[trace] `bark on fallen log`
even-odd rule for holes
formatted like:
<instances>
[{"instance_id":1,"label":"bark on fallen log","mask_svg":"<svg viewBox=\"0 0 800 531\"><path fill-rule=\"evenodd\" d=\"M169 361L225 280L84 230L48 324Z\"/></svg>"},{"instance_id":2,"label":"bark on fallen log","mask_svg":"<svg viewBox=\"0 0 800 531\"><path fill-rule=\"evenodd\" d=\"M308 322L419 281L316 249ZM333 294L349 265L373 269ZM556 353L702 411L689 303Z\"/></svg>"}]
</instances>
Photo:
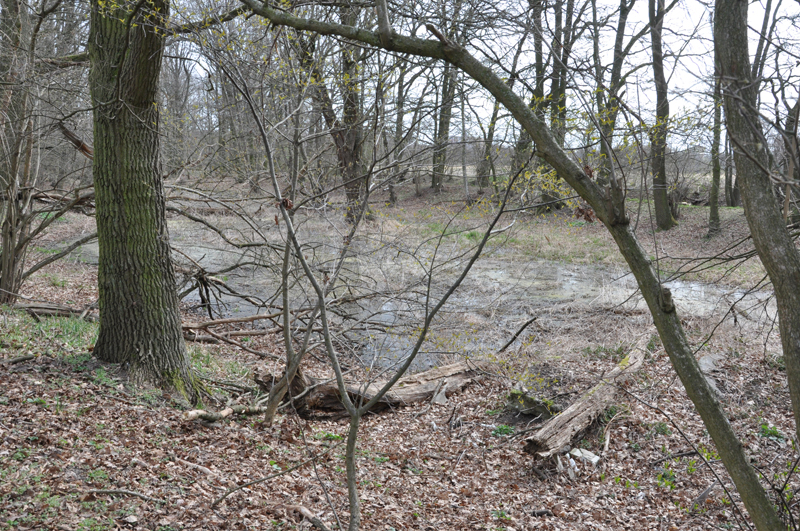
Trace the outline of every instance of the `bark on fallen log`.
<instances>
[{"instance_id":1,"label":"bark on fallen log","mask_svg":"<svg viewBox=\"0 0 800 531\"><path fill-rule=\"evenodd\" d=\"M526 439L524 450L538 457L547 458L557 453L566 446L581 432L585 429L608 407L613 404L617 390L617 385L622 384L641 367L644 357L644 351L640 348L634 348L627 357L622 360L613 371L603 377L601 381L559 415L552 418L544 424L542 428L532 436Z\"/></svg>"},{"instance_id":2,"label":"bark on fallen log","mask_svg":"<svg viewBox=\"0 0 800 531\"><path fill-rule=\"evenodd\" d=\"M401 378L397 383L374 407L373 412L392 407L399 407L431 400L437 392L449 396L460 391L467 385L487 377L486 364L482 362L464 361L437 368ZM335 381L314 387L297 402L298 412L305 417L321 418L340 417L346 415ZM365 387L354 383L348 385L347 390L353 400L366 402L374 396L385 383L378 381Z\"/></svg>"}]
</instances>

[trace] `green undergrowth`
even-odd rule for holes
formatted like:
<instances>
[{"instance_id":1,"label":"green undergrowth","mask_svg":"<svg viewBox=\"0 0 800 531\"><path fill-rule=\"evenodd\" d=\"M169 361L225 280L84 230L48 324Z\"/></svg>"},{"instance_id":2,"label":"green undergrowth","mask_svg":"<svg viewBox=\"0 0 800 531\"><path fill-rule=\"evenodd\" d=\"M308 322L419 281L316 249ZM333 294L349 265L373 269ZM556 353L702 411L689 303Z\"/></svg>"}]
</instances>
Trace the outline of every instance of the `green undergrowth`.
<instances>
[{"instance_id":1,"label":"green undergrowth","mask_svg":"<svg viewBox=\"0 0 800 531\"><path fill-rule=\"evenodd\" d=\"M0 307L0 346L8 359L25 355L43 355L59 357L76 368L81 367L89 355L90 348L96 340L98 328L97 323L89 322L72 317L45 317L37 321L25 313Z\"/></svg>"}]
</instances>

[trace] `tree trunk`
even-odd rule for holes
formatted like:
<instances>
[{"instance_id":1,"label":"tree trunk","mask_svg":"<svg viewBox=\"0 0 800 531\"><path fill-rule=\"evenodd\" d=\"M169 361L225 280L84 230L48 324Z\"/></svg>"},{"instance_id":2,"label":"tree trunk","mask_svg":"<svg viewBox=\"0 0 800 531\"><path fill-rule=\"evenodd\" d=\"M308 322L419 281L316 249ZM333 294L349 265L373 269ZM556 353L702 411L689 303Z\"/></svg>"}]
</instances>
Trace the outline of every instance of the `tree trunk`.
<instances>
[{"instance_id":1,"label":"tree trunk","mask_svg":"<svg viewBox=\"0 0 800 531\"><path fill-rule=\"evenodd\" d=\"M731 207L739 206L740 202L740 196L738 184L738 181L734 180L733 171L734 168L733 157L730 146L730 139L729 136L726 140L725 155L725 194L726 206Z\"/></svg>"},{"instance_id":2,"label":"tree trunk","mask_svg":"<svg viewBox=\"0 0 800 531\"><path fill-rule=\"evenodd\" d=\"M662 46L662 35L664 0L649 0L649 9L653 63L653 69L657 100L656 115L656 123L650 132L653 182L654 207L657 226L662 230L667 230L675 225L670 208L667 178L666 173L666 154L669 114L668 86L664 70Z\"/></svg>"},{"instance_id":3,"label":"tree trunk","mask_svg":"<svg viewBox=\"0 0 800 531\"><path fill-rule=\"evenodd\" d=\"M92 0L89 51L92 68L89 78L93 106L94 142L93 172L95 185L99 253L98 274L100 329L94 352L103 361L129 364L130 376L135 383L176 390L192 401L197 398L197 385L192 377L181 328L175 277L170 255L159 154L157 91L165 34L154 23L164 23L170 7L165 0L152 0L136 6L110 7Z\"/></svg>"},{"instance_id":4,"label":"tree trunk","mask_svg":"<svg viewBox=\"0 0 800 531\"><path fill-rule=\"evenodd\" d=\"M361 77L359 73L360 49L353 45L347 45L342 48L343 106L343 135L344 149L339 150L339 158L347 201L347 209L346 218L352 222L357 219L363 206L367 185L365 171L362 163L363 141L363 128L361 122L361 107L359 93L359 88ZM354 26L358 15L358 7L341 7L341 19L343 24Z\"/></svg>"},{"instance_id":5,"label":"tree trunk","mask_svg":"<svg viewBox=\"0 0 800 531\"><path fill-rule=\"evenodd\" d=\"M720 230L719 207L719 193L721 173L720 154L721 128L721 92L719 74L717 65L715 63L714 99L713 97L714 109L713 138L711 150L712 170L712 178L709 201L709 224L708 237L715 236Z\"/></svg>"},{"instance_id":6,"label":"tree trunk","mask_svg":"<svg viewBox=\"0 0 800 531\"><path fill-rule=\"evenodd\" d=\"M734 148L734 158L741 189L743 205L755 246L773 285L777 302L780 329L789 387L795 419L800 419L800 290L800 255L786 227L772 192L772 183L766 171L770 164L767 148L762 141L763 135L756 105L757 95L749 75L750 70L747 29L747 3L741 0L716 0L715 43L720 67L725 108L729 134Z\"/></svg>"},{"instance_id":7,"label":"tree trunk","mask_svg":"<svg viewBox=\"0 0 800 531\"><path fill-rule=\"evenodd\" d=\"M773 285L777 302L779 325L790 395L795 419L800 419L800 290L800 255L786 227L772 192L772 184L766 171L770 164L767 148L762 141L761 118L758 113L756 88L750 76L751 68L748 50L747 2L742 0L716 0L714 35L716 55L719 67L728 133L734 148L734 156L744 209L755 247ZM761 508L757 520L757 510L747 505L759 529L779 529L781 524L771 507Z\"/></svg>"},{"instance_id":8,"label":"tree trunk","mask_svg":"<svg viewBox=\"0 0 800 531\"><path fill-rule=\"evenodd\" d=\"M448 63L444 67L444 72L441 93L441 99L438 120L437 132L433 152L433 167L431 187L437 192L441 190L446 167L447 151L452 113L452 108L454 103L456 80L456 69Z\"/></svg>"},{"instance_id":9,"label":"tree trunk","mask_svg":"<svg viewBox=\"0 0 800 531\"><path fill-rule=\"evenodd\" d=\"M0 304L14 303L21 286L25 249L20 247L20 242L26 238L28 226L26 218L30 204L30 190L24 170L24 148L28 119L28 91L23 85L27 66L25 28L30 25L24 20L28 14L26 5L15 0L3 0L0 12L0 140L0 183L5 199L0 210L2 217L0 225Z\"/></svg>"}]
</instances>

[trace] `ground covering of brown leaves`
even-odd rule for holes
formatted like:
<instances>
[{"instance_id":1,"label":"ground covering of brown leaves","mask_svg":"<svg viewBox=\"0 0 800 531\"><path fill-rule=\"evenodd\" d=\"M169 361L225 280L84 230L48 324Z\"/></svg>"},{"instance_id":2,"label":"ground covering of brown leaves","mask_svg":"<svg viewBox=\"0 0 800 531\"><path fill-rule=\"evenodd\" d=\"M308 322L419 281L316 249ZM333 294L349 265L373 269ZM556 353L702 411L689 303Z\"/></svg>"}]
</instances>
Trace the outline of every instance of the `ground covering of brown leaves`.
<instances>
[{"instance_id":1,"label":"ground covering of brown leaves","mask_svg":"<svg viewBox=\"0 0 800 531\"><path fill-rule=\"evenodd\" d=\"M559 530L586 529L728 529L738 527L739 499L700 420L677 379L645 313L608 308L585 310L564 306L554 311L525 346L498 360L496 375L450 398L448 405L422 404L366 417L361 425L358 460L363 529L536 529ZM182 420L183 403L166 393L127 389L118 367L99 364L90 355L93 328L67 319L45 319L39 324L24 314L1 310L0 329L0 525L16 529L154 529L313 529L298 507L303 507L331 529L348 521L343 455L347 421L302 420L287 407L270 427L256 417L241 417L211 425ZM767 484L793 492L799 483L789 472L799 456L791 440L794 424L774 333L770 336L727 322L708 340L713 322L686 321L692 343L722 354L713 375L734 426ZM607 414L573 443L603 457L598 467L579 462L574 480L553 461L539 462L521 451L521 440L536 424L502 412L506 392L522 383L564 406L590 387L641 337L651 337L644 367ZM253 374L277 374L281 367L229 346L192 346L194 367L216 381L208 384L225 403L248 403ZM83 306L95 298L91 266L58 264L45 269L24 290L32 298ZM252 337L251 348L281 354L277 337ZM238 485L282 473L276 477L236 492L212 509L213 502ZM324 366L312 360L306 369L310 374L325 375ZM713 469L728 490L716 485L703 499L698 498L714 482ZM28 354L36 357L18 364L11 361Z\"/></svg>"}]
</instances>

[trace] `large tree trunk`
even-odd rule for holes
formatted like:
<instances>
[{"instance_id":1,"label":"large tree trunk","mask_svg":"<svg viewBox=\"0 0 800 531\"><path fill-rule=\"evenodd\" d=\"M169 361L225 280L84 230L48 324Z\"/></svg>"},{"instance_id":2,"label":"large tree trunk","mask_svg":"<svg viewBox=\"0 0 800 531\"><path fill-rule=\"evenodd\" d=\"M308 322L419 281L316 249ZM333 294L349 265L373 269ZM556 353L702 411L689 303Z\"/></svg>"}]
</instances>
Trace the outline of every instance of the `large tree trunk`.
<instances>
[{"instance_id":1,"label":"large tree trunk","mask_svg":"<svg viewBox=\"0 0 800 531\"><path fill-rule=\"evenodd\" d=\"M169 5L165 0L153 0L137 4L138 12L131 13L131 7L109 7L97 0L92 0L89 51L92 67L89 80L94 112L94 149L93 172L95 185L99 256L98 273L100 329L94 352L100 360L129 364L132 380L136 383L175 389L191 400L196 399L196 385L192 377L181 328L175 278L170 256L159 154L159 114L156 101L165 32L153 26L167 20ZM130 19L134 31L125 22Z\"/></svg>"},{"instance_id":2,"label":"large tree trunk","mask_svg":"<svg viewBox=\"0 0 800 531\"><path fill-rule=\"evenodd\" d=\"M719 66L728 133L734 148L734 156L744 209L755 247L773 285L777 302L780 332L794 417L800 420L800 290L800 255L787 229L772 191L772 184L767 173L770 163L763 137L757 106L757 89L750 75L751 69L748 49L747 0L716 0L714 33L716 56ZM758 529L779 528L780 524L770 506L762 509L766 523ZM753 515L757 525L760 521ZM752 514L755 509L748 507Z\"/></svg>"}]
</instances>

